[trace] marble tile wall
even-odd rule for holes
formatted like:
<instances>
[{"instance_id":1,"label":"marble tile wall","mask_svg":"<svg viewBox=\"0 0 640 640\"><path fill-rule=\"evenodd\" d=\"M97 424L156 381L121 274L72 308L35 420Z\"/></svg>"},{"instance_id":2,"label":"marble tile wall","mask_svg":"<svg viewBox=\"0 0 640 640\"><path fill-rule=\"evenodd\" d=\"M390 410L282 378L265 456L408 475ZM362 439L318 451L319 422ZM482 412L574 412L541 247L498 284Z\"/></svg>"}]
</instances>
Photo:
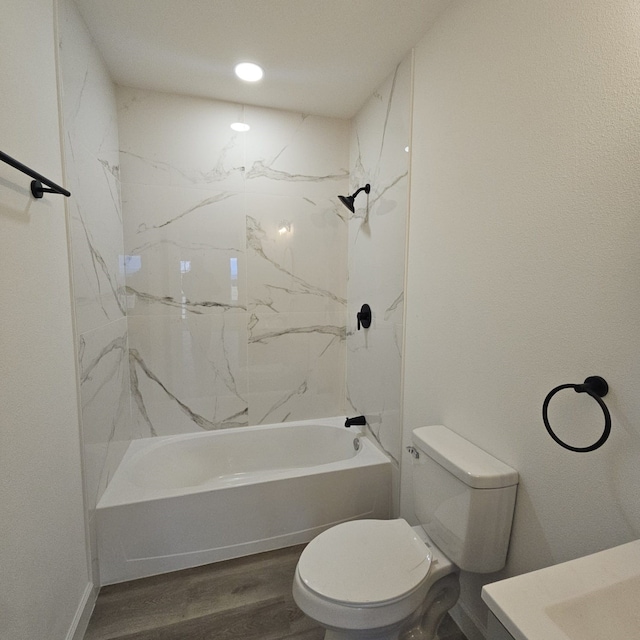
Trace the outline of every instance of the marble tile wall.
<instances>
[{"instance_id":1,"label":"marble tile wall","mask_svg":"<svg viewBox=\"0 0 640 640\"><path fill-rule=\"evenodd\" d=\"M138 437L170 434L344 414L346 320L347 213L335 197L348 189L349 122L339 120L120 87L117 91L125 246L126 297L129 322L129 357L134 429ZM236 120L250 123L251 131L238 134L229 128Z\"/></svg>"},{"instance_id":2,"label":"marble tile wall","mask_svg":"<svg viewBox=\"0 0 640 640\"><path fill-rule=\"evenodd\" d=\"M350 413L365 413L381 446L399 460L399 413L407 176L410 61L404 61L352 122L113 86L102 61L71 0L61 2L60 31L67 180L74 197L69 202L87 490L90 514L131 438ZM355 214L350 214L335 198L369 180L372 194L359 197ZM355 311L367 301L375 313L371 331L355 331ZM240 120L251 123L250 133L233 133L228 124Z\"/></svg>"},{"instance_id":3,"label":"marble tile wall","mask_svg":"<svg viewBox=\"0 0 640 640\"><path fill-rule=\"evenodd\" d=\"M98 584L94 518L95 506L131 439L129 364L128 358L122 214L120 201L119 152L115 91L105 66L72 0L60 0L59 5L59 57L64 125L65 181L72 195L68 201L79 381L82 419L83 467L93 561L94 584Z\"/></svg>"},{"instance_id":4,"label":"marble tile wall","mask_svg":"<svg viewBox=\"0 0 640 640\"><path fill-rule=\"evenodd\" d=\"M381 87L371 97L352 121L350 156L350 193L367 183L372 184L368 198L363 192L357 197L355 214L349 214L347 349L347 407L350 412L366 416L373 435L398 465L401 451L401 395L404 288L408 202L408 185L410 122L411 58L407 57ZM369 304L373 313L372 326L367 330L357 330L356 314L363 303Z\"/></svg>"}]
</instances>

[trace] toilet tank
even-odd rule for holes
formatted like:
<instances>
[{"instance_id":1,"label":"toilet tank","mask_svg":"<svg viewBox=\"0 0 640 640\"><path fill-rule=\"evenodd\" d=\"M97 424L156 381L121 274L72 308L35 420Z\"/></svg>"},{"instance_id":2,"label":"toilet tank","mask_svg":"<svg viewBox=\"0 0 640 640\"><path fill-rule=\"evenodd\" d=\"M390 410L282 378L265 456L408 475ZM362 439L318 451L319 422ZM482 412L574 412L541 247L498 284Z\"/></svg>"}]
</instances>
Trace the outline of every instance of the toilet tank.
<instances>
[{"instance_id":1,"label":"toilet tank","mask_svg":"<svg viewBox=\"0 0 640 640\"><path fill-rule=\"evenodd\" d=\"M412 468L415 512L421 525L431 540L461 569L472 572L488 573L500 570L505 565L510 535L518 481L518 472L470 442L441 425L416 428L412 435L413 444L419 455L413 462Z\"/></svg>"}]
</instances>

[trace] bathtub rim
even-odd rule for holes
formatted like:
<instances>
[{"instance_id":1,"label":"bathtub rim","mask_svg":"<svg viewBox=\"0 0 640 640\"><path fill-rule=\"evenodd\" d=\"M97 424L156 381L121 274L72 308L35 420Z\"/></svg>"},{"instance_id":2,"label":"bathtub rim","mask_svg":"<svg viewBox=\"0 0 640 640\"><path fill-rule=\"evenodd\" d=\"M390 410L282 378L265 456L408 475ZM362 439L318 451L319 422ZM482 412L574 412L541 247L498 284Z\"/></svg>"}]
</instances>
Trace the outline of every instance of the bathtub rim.
<instances>
[{"instance_id":1,"label":"bathtub rim","mask_svg":"<svg viewBox=\"0 0 640 640\"><path fill-rule=\"evenodd\" d=\"M136 439L130 442L125 453L97 505L95 510L100 510L161 500L194 494L225 490L234 487L276 481L288 477L319 474L357 466L370 466L390 463L392 459L362 430L349 428L350 435L361 440L361 448L356 454L346 459L312 466L290 467L275 470L254 472L245 474L236 482L215 483L215 479L198 485L184 486L168 489L158 489L150 490L134 485L118 472L128 463L148 452L176 441L218 437L224 434L243 433L273 429L289 429L301 426L320 426L347 431L344 425L345 416L337 416L329 418L311 419L217 430ZM127 487L133 487L132 491L126 494Z\"/></svg>"}]
</instances>

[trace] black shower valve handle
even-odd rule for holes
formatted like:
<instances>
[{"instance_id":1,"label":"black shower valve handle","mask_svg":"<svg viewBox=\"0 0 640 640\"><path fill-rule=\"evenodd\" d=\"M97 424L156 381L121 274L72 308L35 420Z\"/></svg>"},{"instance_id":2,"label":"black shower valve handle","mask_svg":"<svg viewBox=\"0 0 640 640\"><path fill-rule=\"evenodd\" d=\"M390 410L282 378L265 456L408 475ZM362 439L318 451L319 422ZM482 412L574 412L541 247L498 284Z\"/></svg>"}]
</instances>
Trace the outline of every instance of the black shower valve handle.
<instances>
[{"instance_id":1,"label":"black shower valve handle","mask_svg":"<svg viewBox=\"0 0 640 640\"><path fill-rule=\"evenodd\" d=\"M372 312L370 306L367 304L363 304L360 310L357 314L357 328L359 331L362 327L366 329L370 327L372 319Z\"/></svg>"}]
</instances>

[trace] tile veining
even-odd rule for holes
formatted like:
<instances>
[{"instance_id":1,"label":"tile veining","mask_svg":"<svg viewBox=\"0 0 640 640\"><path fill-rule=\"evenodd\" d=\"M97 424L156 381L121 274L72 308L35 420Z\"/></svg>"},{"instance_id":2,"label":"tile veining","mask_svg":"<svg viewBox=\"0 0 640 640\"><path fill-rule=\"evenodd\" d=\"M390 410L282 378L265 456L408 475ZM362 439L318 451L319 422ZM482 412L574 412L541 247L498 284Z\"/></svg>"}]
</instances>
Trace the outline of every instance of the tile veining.
<instances>
[{"instance_id":1,"label":"tile veining","mask_svg":"<svg viewBox=\"0 0 640 640\"><path fill-rule=\"evenodd\" d=\"M217 251L235 254L241 253L241 249L237 247L223 247L211 244L199 242L182 242L178 240L162 238L162 239L150 241L138 246L131 248L131 255L138 255L142 253L160 248L164 245L170 245L182 251Z\"/></svg>"},{"instance_id":2,"label":"tile veining","mask_svg":"<svg viewBox=\"0 0 640 640\"><path fill-rule=\"evenodd\" d=\"M196 314L202 314L207 309L214 309L228 310L235 309L246 310L245 306L238 304L232 304L215 301L206 301L194 302L183 296L181 300L176 300L170 296L161 296L139 291L129 286L125 286L125 290L128 295L135 295L137 300L150 304L159 304L180 309Z\"/></svg>"},{"instance_id":3,"label":"tile veining","mask_svg":"<svg viewBox=\"0 0 640 640\"><path fill-rule=\"evenodd\" d=\"M307 393L309 387L306 379L299 386L298 388L293 390L280 399L272 406L271 406L261 418L257 420L257 424L270 423L270 417L279 409L291 401L294 397L301 396ZM292 413L290 412L285 416L289 417ZM280 421L285 421L286 418L281 418Z\"/></svg>"},{"instance_id":4,"label":"tile veining","mask_svg":"<svg viewBox=\"0 0 640 640\"><path fill-rule=\"evenodd\" d=\"M263 177L273 180L293 182L308 182L341 181L348 178L348 172L345 170L339 173L330 175L318 176L299 174L294 174L279 170L274 169L268 164L261 160L257 160L246 174L247 180Z\"/></svg>"},{"instance_id":5,"label":"tile veining","mask_svg":"<svg viewBox=\"0 0 640 640\"><path fill-rule=\"evenodd\" d=\"M113 300L116 304L122 316L126 315L126 311L122 303L121 296L121 288L117 282L115 276L111 273L107 262L96 248L86 223L82 215L78 212L77 220L80 222L84 233L86 244L91 257L91 266L92 270L95 275L95 285L97 292L96 297L107 319L109 314L102 301L102 296L101 273L109 286Z\"/></svg>"},{"instance_id":6,"label":"tile veining","mask_svg":"<svg viewBox=\"0 0 640 640\"><path fill-rule=\"evenodd\" d=\"M172 218L158 225L148 225L144 222L140 224L136 233L141 233L153 229L160 229L167 226L197 210L212 204L221 202L238 194L224 192L214 196L203 200Z\"/></svg>"},{"instance_id":7,"label":"tile veining","mask_svg":"<svg viewBox=\"0 0 640 640\"><path fill-rule=\"evenodd\" d=\"M124 358L127 351L127 343L126 336L119 336L107 344L103 346L98 355L92 358L91 361L85 364L84 359L86 344L86 336L80 336L79 343L78 358L81 366L80 379L81 385L90 380L93 374L99 366L103 364L105 357L115 352L117 356L116 362L109 375L102 383L103 384L111 377L117 374L117 370L121 360Z\"/></svg>"},{"instance_id":8,"label":"tile veining","mask_svg":"<svg viewBox=\"0 0 640 640\"><path fill-rule=\"evenodd\" d=\"M146 377L157 385L162 391L165 397L173 403L199 428L205 430L211 430L241 426L247 426L247 421L242 418L247 416L248 408L244 408L234 414L218 420L210 420L192 410L187 404L183 402L173 393L167 387L151 370L140 355L135 349L130 349L129 354L131 374L132 393L137 405L147 424L151 435L158 435L148 414L140 388L137 372L138 367L144 373Z\"/></svg>"},{"instance_id":9,"label":"tile veining","mask_svg":"<svg viewBox=\"0 0 640 640\"><path fill-rule=\"evenodd\" d=\"M266 285L270 288L278 288L291 295L302 293L326 297L343 305L347 304L345 299L331 292L307 282L282 266L274 259L268 257L264 248L263 243L268 236L260 225L259 221L250 216L247 216L247 244L258 256L272 265L279 271L289 277L294 283L298 285L299 289L289 289L282 287L277 287L271 284Z\"/></svg>"},{"instance_id":10,"label":"tile veining","mask_svg":"<svg viewBox=\"0 0 640 640\"><path fill-rule=\"evenodd\" d=\"M255 335L250 335L249 340L250 343L264 343L270 340L281 337L298 334L322 334L335 336L342 341L346 338L346 331L345 327L326 325L297 327Z\"/></svg>"},{"instance_id":11,"label":"tile veining","mask_svg":"<svg viewBox=\"0 0 640 640\"><path fill-rule=\"evenodd\" d=\"M133 153L125 149L120 149L121 154L137 161L153 170L169 174L169 176L178 176L185 179L187 183L195 185L206 184L213 184L227 180L236 174L244 176L245 170L244 166L233 167L226 169L224 165L226 157L226 152L234 147L235 139L223 148L223 152L211 170L194 170L182 169L175 165L167 161L153 160L142 155Z\"/></svg>"},{"instance_id":12,"label":"tile veining","mask_svg":"<svg viewBox=\"0 0 640 640\"><path fill-rule=\"evenodd\" d=\"M404 292L401 292L392 303L384 312L384 320L388 321L395 312L402 309L401 305L403 304L404 300Z\"/></svg>"}]
</instances>

